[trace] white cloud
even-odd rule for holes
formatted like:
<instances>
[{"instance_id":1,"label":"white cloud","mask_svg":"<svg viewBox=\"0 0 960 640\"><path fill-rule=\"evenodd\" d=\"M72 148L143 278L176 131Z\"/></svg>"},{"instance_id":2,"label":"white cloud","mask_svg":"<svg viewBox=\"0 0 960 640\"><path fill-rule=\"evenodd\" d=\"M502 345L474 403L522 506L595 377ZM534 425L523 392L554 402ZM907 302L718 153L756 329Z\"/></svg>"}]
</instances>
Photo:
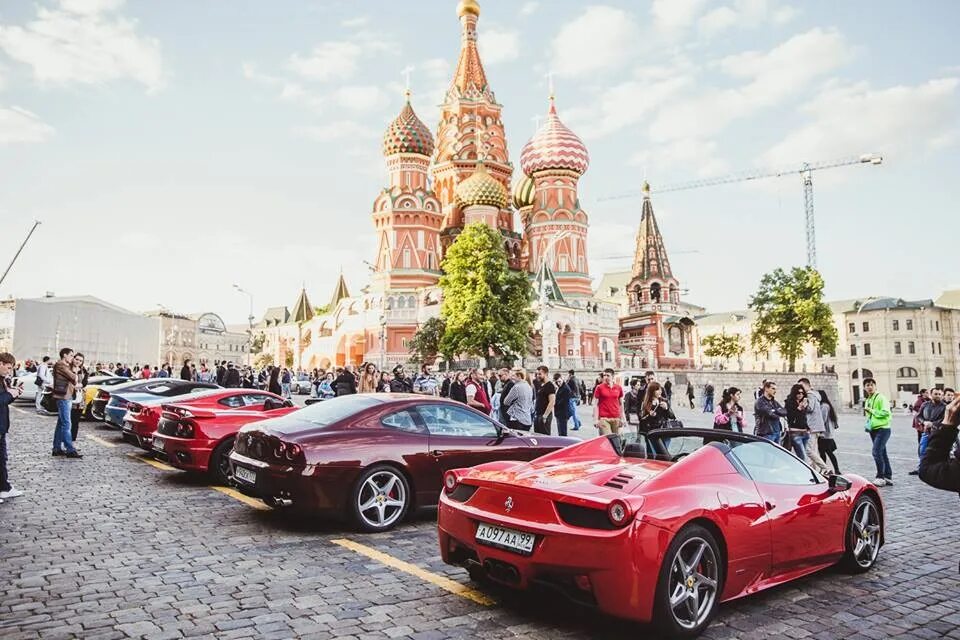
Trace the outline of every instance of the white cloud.
<instances>
[{"instance_id":1,"label":"white cloud","mask_svg":"<svg viewBox=\"0 0 960 640\"><path fill-rule=\"evenodd\" d=\"M692 138L686 138L672 141L660 146L647 148L631 157L629 164L656 170L660 176L671 174L689 175L692 171L697 177L713 176L730 171L729 163L719 157L718 142L711 140L700 140ZM681 171L672 172L673 168Z\"/></svg>"},{"instance_id":2,"label":"white cloud","mask_svg":"<svg viewBox=\"0 0 960 640\"><path fill-rule=\"evenodd\" d=\"M0 107L0 144L21 143L35 143L44 141L54 134L54 128L40 120L36 115L24 109L15 106L9 107Z\"/></svg>"},{"instance_id":3,"label":"white cloud","mask_svg":"<svg viewBox=\"0 0 960 640\"><path fill-rule=\"evenodd\" d=\"M690 26L696 19L707 0L654 0L651 6L651 13L656 27L661 31L673 32Z\"/></svg>"},{"instance_id":4,"label":"white cloud","mask_svg":"<svg viewBox=\"0 0 960 640\"><path fill-rule=\"evenodd\" d=\"M540 3L536 1L530 1L524 2L519 11L519 16L527 16L531 15L539 9Z\"/></svg>"},{"instance_id":5,"label":"white cloud","mask_svg":"<svg viewBox=\"0 0 960 640\"><path fill-rule=\"evenodd\" d=\"M353 76L357 70L361 60L382 54L396 52L396 45L380 36L362 30L348 40L327 41L316 45L310 53L305 55L293 54L288 61L289 68L302 77L319 81L325 81L339 79L347 79Z\"/></svg>"},{"instance_id":6,"label":"white cloud","mask_svg":"<svg viewBox=\"0 0 960 640\"><path fill-rule=\"evenodd\" d=\"M930 80L915 86L899 85L883 89L873 89L867 83L845 84L833 83L800 110L809 117L808 123L787 136L763 155L763 163L775 166L800 159L823 160L869 152L881 152L885 157L885 161L944 147L958 142L956 124L960 119L960 77L951 77Z\"/></svg>"},{"instance_id":7,"label":"white cloud","mask_svg":"<svg viewBox=\"0 0 960 640\"><path fill-rule=\"evenodd\" d=\"M333 94L334 101L339 105L345 108L356 111L369 111L378 109L386 105L388 101L386 94L380 87L373 85L348 85L339 88Z\"/></svg>"},{"instance_id":8,"label":"white cloud","mask_svg":"<svg viewBox=\"0 0 960 640\"><path fill-rule=\"evenodd\" d=\"M23 26L0 26L0 48L12 59L30 66L37 82L58 85L83 84L99 84L129 78L142 84L153 92L163 86L164 75L160 46L157 39L138 35L136 21L116 16L103 16L102 11L118 7L119 3L106 0L67 0L64 4L70 11L38 8L36 19Z\"/></svg>"},{"instance_id":9,"label":"white cloud","mask_svg":"<svg viewBox=\"0 0 960 640\"><path fill-rule=\"evenodd\" d=\"M84 15L89 15L108 12L117 10L124 4L125 0L59 0L59 4L63 9L72 13Z\"/></svg>"},{"instance_id":10,"label":"white cloud","mask_svg":"<svg viewBox=\"0 0 960 640\"><path fill-rule=\"evenodd\" d=\"M600 71L613 71L630 61L637 49L640 38L640 30L632 15L623 10L607 6L590 6L582 14L562 27L552 43L553 70L561 75L581 76Z\"/></svg>"},{"instance_id":11,"label":"white cloud","mask_svg":"<svg viewBox=\"0 0 960 640\"><path fill-rule=\"evenodd\" d=\"M355 28L365 26L369 23L369 16L358 16L351 18L345 19L341 21L341 26L348 28Z\"/></svg>"},{"instance_id":12,"label":"white cloud","mask_svg":"<svg viewBox=\"0 0 960 640\"><path fill-rule=\"evenodd\" d=\"M353 120L340 120L324 125L299 127L297 132L311 139L323 142L347 138L356 139L373 139L379 136L378 132L371 128Z\"/></svg>"},{"instance_id":13,"label":"white cloud","mask_svg":"<svg viewBox=\"0 0 960 640\"><path fill-rule=\"evenodd\" d=\"M484 29L478 40L478 46L483 62L489 65L495 65L499 63L514 60L519 57L520 45L520 33L515 30L503 30L495 26Z\"/></svg>"},{"instance_id":14,"label":"white cloud","mask_svg":"<svg viewBox=\"0 0 960 640\"><path fill-rule=\"evenodd\" d=\"M300 105L308 108L319 114L323 112L326 101L324 97L308 89L298 82L294 82L280 76L276 76L261 72L253 63L243 63L241 68L245 78L264 85L276 88L278 98L283 101Z\"/></svg>"},{"instance_id":15,"label":"white cloud","mask_svg":"<svg viewBox=\"0 0 960 640\"><path fill-rule=\"evenodd\" d=\"M565 122L584 138L598 138L615 132L626 127L647 121L655 110L664 105L680 92L691 84L693 78L679 75L674 77L658 80L631 80L617 84L602 91L594 97L589 107L570 109L563 114Z\"/></svg>"},{"instance_id":16,"label":"white cloud","mask_svg":"<svg viewBox=\"0 0 960 640\"><path fill-rule=\"evenodd\" d=\"M762 109L777 105L805 90L812 81L833 71L851 58L853 51L840 34L834 30L816 28L793 37L767 52L750 51L722 58L716 65L727 75L748 81L742 86L726 89L711 87L700 93L672 103L660 112L651 125L650 132L653 140L662 141L683 138L713 136L725 129L733 120L748 117Z\"/></svg>"},{"instance_id":17,"label":"white cloud","mask_svg":"<svg viewBox=\"0 0 960 640\"><path fill-rule=\"evenodd\" d=\"M726 6L714 9L699 19L698 24L700 32L708 36L715 35L737 24L738 16L734 10Z\"/></svg>"},{"instance_id":18,"label":"white cloud","mask_svg":"<svg viewBox=\"0 0 960 640\"><path fill-rule=\"evenodd\" d=\"M734 0L731 6L722 6L708 12L697 21L698 28L701 34L710 37L714 36L732 27L747 28L755 28L771 23L778 25L782 25L793 19L797 13L795 9L787 5L777 7L776 0Z\"/></svg>"}]
</instances>

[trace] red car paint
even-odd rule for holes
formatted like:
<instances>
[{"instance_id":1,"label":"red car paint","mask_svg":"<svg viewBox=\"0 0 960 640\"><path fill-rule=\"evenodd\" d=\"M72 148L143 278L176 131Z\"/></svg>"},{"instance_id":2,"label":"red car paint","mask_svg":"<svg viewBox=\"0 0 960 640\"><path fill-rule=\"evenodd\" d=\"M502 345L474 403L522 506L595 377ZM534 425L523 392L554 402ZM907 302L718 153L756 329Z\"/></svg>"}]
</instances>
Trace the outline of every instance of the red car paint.
<instances>
[{"instance_id":1,"label":"red car paint","mask_svg":"<svg viewBox=\"0 0 960 640\"><path fill-rule=\"evenodd\" d=\"M807 468L813 479L806 485L756 481L734 455L738 448L708 443L675 461L621 457L615 436L597 438L526 463L496 462L450 472L438 512L439 547L445 563L468 567L477 578L491 578L519 589L546 585L610 615L646 623L653 619L660 570L672 541L687 524L700 523L720 537L723 570L718 602L732 600L803 576L838 562L845 554L853 506L864 492L870 494L879 509L879 540L882 545L882 503L875 487L862 478L849 475L850 489L837 490L794 457L792 462ZM529 555L476 541L480 522L534 535L535 543ZM671 431L675 440L687 436L722 440L727 432L688 429ZM615 500L627 509L624 526L613 526L607 512ZM753 443L741 455L769 446L790 455L775 445L751 436L725 437ZM754 470L760 480L780 480L776 470L765 475ZM784 461L784 472L795 472L800 468Z\"/></svg>"},{"instance_id":2,"label":"red car paint","mask_svg":"<svg viewBox=\"0 0 960 640\"><path fill-rule=\"evenodd\" d=\"M529 460L574 443L576 439L512 432L471 408L456 402L425 395L391 394L353 394L313 404L290 416L247 425L239 432L230 460L239 489L274 506L289 506L309 512L322 512L336 516L350 516L358 479L375 467L383 465L403 475L410 488L406 508L436 505L441 490L444 471L495 460ZM297 447L295 459L289 459L291 446ZM238 467L243 476L254 479L245 481L237 473Z\"/></svg>"},{"instance_id":3,"label":"red car paint","mask_svg":"<svg viewBox=\"0 0 960 640\"><path fill-rule=\"evenodd\" d=\"M252 389L236 389L219 389L193 397L166 403L153 409L150 414L157 420L151 443L152 450L177 468L191 471L210 472L215 475L220 472L219 480L226 482L225 466L218 470L216 460L211 460L211 455L221 444L225 450L224 457L229 453L235 435L245 424L287 414L298 409L273 393Z\"/></svg>"}]
</instances>

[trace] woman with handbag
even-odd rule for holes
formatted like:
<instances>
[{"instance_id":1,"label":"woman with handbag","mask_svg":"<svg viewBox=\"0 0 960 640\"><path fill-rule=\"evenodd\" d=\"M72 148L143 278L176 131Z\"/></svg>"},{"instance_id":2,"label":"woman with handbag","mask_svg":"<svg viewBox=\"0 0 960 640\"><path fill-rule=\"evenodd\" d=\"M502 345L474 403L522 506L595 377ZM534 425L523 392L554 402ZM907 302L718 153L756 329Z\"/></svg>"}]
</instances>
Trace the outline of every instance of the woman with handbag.
<instances>
[{"instance_id":1,"label":"woman with handbag","mask_svg":"<svg viewBox=\"0 0 960 640\"><path fill-rule=\"evenodd\" d=\"M715 411L714 428L727 430L742 433L744 425L744 414L742 406L739 404L741 395L741 390L735 387L731 387L723 391L721 402Z\"/></svg>"},{"instance_id":2,"label":"woman with handbag","mask_svg":"<svg viewBox=\"0 0 960 640\"><path fill-rule=\"evenodd\" d=\"M840 475L838 463L835 453L837 446L833 436L833 431L839 428L837 416L834 408L830 402L825 391L820 390L819 393L821 402L820 407L825 427L825 433L818 438L818 445L820 456L825 460L829 459L833 467L836 474Z\"/></svg>"},{"instance_id":3,"label":"woman with handbag","mask_svg":"<svg viewBox=\"0 0 960 640\"><path fill-rule=\"evenodd\" d=\"M806 416L807 402L805 388L800 384L795 384L791 389L790 393L784 404L787 414L787 431L785 435L785 441L784 448L793 450L796 456L801 460L805 460L805 447L809 432Z\"/></svg>"},{"instance_id":4,"label":"woman with handbag","mask_svg":"<svg viewBox=\"0 0 960 640\"><path fill-rule=\"evenodd\" d=\"M638 431L644 433L667 426L668 421L676 420L676 416L663 396L662 386L655 381L648 384L639 412L639 420Z\"/></svg>"}]
</instances>

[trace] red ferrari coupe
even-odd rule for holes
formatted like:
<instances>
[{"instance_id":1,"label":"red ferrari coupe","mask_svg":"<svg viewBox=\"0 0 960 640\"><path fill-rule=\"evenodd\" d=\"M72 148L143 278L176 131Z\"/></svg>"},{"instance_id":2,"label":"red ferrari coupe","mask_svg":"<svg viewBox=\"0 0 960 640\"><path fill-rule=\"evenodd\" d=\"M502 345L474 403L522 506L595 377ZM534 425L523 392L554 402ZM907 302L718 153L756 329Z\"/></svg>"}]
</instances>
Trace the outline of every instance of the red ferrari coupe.
<instances>
[{"instance_id":1,"label":"red ferrari coupe","mask_svg":"<svg viewBox=\"0 0 960 640\"><path fill-rule=\"evenodd\" d=\"M306 511L348 516L364 531L384 531L398 524L411 507L436 505L441 490L444 471L496 460L528 461L579 441L575 439L514 432L469 407L456 402L413 394L354 394L317 403L286 416L247 425L238 434L230 460L234 481L239 489L275 507L293 507Z\"/></svg>"},{"instance_id":2,"label":"red ferrari coupe","mask_svg":"<svg viewBox=\"0 0 960 640\"><path fill-rule=\"evenodd\" d=\"M229 469L228 456L233 447L236 434L243 425L272 417L282 416L296 410L292 403L270 392L240 388L216 390L162 405L155 432L152 435L152 450L172 465L183 470L205 472L209 473L213 480L225 484L229 484Z\"/></svg>"},{"instance_id":3,"label":"red ferrari coupe","mask_svg":"<svg viewBox=\"0 0 960 640\"><path fill-rule=\"evenodd\" d=\"M884 539L884 508L876 487L858 476L824 478L783 448L754 436L714 430L674 429L632 435L630 442L614 436L596 438L526 463L496 462L446 473L438 515L439 546L444 562L466 567L476 581L488 579L518 588L547 587L610 615L658 625L671 636L694 637L707 626L718 604L778 585L837 563L856 573L872 568Z\"/></svg>"}]
</instances>

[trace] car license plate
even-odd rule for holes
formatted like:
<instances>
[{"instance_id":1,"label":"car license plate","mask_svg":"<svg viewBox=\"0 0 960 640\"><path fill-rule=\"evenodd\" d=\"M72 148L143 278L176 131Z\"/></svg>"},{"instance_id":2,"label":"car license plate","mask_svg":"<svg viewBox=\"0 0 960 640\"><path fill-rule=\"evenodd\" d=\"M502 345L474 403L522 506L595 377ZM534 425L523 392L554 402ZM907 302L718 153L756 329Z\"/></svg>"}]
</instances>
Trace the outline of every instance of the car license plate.
<instances>
[{"instance_id":1,"label":"car license plate","mask_svg":"<svg viewBox=\"0 0 960 640\"><path fill-rule=\"evenodd\" d=\"M235 466L234 471L234 475L237 479L252 485L256 485L256 472L239 466Z\"/></svg>"},{"instance_id":2,"label":"car license plate","mask_svg":"<svg viewBox=\"0 0 960 640\"><path fill-rule=\"evenodd\" d=\"M479 523L476 535L476 540L481 543L492 545L525 554L531 554L535 540L535 535L514 530L491 525L484 523Z\"/></svg>"},{"instance_id":3,"label":"car license plate","mask_svg":"<svg viewBox=\"0 0 960 640\"><path fill-rule=\"evenodd\" d=\"M152 440L152 448L157 451L163 452L165 449L165 441L155 436Z\"/></svg>"}]
</instances>

